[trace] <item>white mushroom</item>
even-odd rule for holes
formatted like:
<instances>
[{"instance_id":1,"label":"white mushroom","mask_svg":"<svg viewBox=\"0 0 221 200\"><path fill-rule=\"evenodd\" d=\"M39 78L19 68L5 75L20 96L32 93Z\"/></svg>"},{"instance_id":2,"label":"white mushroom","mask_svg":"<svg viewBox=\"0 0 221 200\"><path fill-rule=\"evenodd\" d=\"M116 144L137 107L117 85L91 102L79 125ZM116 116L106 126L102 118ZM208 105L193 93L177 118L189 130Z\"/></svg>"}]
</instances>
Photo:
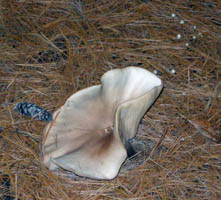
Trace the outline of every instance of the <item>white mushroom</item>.
<instances>
[{"instance_id":1,"label":"white mushroom","mask_svg":"<svg viewBox=\"0 0 221 200\"><path fill-rule=\"evenodd\" d=\"M131 147L128 140L135 137L139 123L143 116L159 95L163 86L161 80L154 74L144 69L136 67L129 67L122 69L116 69L106 72L101 79L101 84L84 89L74 94L67 99L66 103L53 114L53 121L45 127L41 150L43 163L51 170L60 167L73 172L78 175L96 179L113 179L117 175L122 164L124 162Z\"/></svg>"}]
</instances>

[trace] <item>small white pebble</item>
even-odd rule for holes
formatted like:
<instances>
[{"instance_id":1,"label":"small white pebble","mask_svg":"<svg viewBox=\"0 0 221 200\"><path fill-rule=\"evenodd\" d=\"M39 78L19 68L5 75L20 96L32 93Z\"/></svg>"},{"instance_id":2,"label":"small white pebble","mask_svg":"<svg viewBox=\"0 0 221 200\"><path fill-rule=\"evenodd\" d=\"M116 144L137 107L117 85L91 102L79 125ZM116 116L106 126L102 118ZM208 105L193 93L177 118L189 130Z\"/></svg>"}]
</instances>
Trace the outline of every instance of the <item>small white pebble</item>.
<instances>
[{"instance_id":1,"label":"small white pebble","mask_svg":"<svg viewBox=\"0 0 221 200\"><path fill-rule=\"evenodd\" d=\"M153 70L153 72L156 76L158 72L157 71L157 70Z\"/></svg>"},{"instance_id":2,"label":"small white pebble","mask_svg":"<svg viewBox=\"0 0 221 200\"><path fill-rule=\"evenodd\" d=\"M175 18L173 17L175 17L177 16L173 13L172 12L171 17Z\"/></svg>"},{"instance_id":3,"label":"small white pebble","mask_svg":"<svg viewBox=\"0 0 221 200\"><path fill-rule=\"evenodd\" d=\"M184 20L182 20L181 19L180 24L184 24Z\"/></svg>"},{"instance_id":4,"label":"small white pebble","mask_svg":"<svg viewBox=\"0 0 221 200\"><path fill-rule=\"evenodd\" d=\"M194 36L193 34L192 39L195 40L196 38L195 34Z\"/></svg>"},{"instance_id":5,"label":"small white pebble","mask_svg":"<svg viewBox=\"0 0 221 200\"><path fill-rule=\"evenodd\" d=\"M185 142L183 141L186 139L182 138L180 140L181 142Z\"/></svg>"},{"instance_id":6,"label":"small white pebble","mask_svg":"<svg viewBox=\"0 0 221 200\"><path fill-rule=\"evenodd\" d=\"M177 39L181 39L181 34L177 34L176 38L177 36Z\"/></svg>"},{"instance_id":7,"label":"small white pebble","mask_svg":"<svg viewBox=\"0 0 221 200\"><path fill-rule=\"evenodd\" d=\"M171 69L171 73L174 74L176 73L175 69Z\"/></svg>"},{"instance_id":8,"label":"small white pebble","mask_svg":"<svg viewBox=\"0 0 221 200\"><path fill-rule=\"evenodd\" d=\"M197 35L202 36L202 33L200 32L197 33L199 34Z\"/></svg>"},{"instance_id":9,"label":"small white pebble","mask_svg":"<svg viewBox=\"0 0 221 200\"><path fill-rule=\"evenodd\" d=\"M194 24L193 29L196 30L197 28L196 24L195 26Z\"/></svg>"},{"instance_id":10,"label":"small white pebble","mask_svg":"<svg viewBox=\"0 0 221 200\"><path fill-rule=\"evenodd\" d=\"M188 47L189 47L189 43L186 43L185 46Z\"/></svg>"}]
</instances>

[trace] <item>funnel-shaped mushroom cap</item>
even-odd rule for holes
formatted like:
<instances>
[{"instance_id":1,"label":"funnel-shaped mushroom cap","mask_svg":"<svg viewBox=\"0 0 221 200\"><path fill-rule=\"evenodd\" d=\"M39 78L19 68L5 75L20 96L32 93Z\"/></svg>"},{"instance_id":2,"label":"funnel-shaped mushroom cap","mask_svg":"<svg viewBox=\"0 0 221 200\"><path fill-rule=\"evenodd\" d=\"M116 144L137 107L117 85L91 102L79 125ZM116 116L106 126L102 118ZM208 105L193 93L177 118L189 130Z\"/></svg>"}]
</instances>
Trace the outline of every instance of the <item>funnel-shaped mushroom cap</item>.
<instances>
[{"instance_id":1,"label":"funnel-shaped mushroom cap","mask_svg":"<svg viewBox=\"0 0 221 200\"><path fill-rule=\"evenodd\" d=\"M163 86L161 80L156 76L150 72L144 69L135 67L129 67L122 69L117 69L106 72L101 79L101 85L98 85L84 89L72 95L61 108L56 111L53 115L54 120L45 128L44 133L41 150L43 162L50 169L61 167L67 170L72 171L78 175L98 179L112 179L117 175L120 168L127 156L128 139L133 138L136 134L139 122L145 113L158 96Z\"/></svg>"}]
</instances>

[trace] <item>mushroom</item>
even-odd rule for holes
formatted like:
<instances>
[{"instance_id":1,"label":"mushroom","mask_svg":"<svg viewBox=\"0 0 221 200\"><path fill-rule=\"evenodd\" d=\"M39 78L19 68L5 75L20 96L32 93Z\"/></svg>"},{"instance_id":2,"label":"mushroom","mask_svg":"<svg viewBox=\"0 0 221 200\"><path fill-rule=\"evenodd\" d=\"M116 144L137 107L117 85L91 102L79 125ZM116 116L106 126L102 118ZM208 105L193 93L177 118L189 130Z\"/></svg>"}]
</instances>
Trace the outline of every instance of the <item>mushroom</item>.
<instances>
[{"instance_id":1,"label":"mushroom","mask_svg":"<svg viewBox=\"0 0 221 200\"><path fill-rule=\"evenodd\" d=\"M84 176L94 179L112 179L116 177L122 164L126 159L128 154L133 154L133 149L128 140L135 137L139 123L143 116L159 95L163 86L161 80L154 74L144 69L136 67L126 67L128 68L110 70L103 75L101 79L101 85L96 85L79 91L68 98L64 105L57 110L53 115L53 121L48 124L45 129L41 146L41 156L44 164L51 170L61 167L66 170L71 171L80 176Z\"/></svg>"}]
</instances>

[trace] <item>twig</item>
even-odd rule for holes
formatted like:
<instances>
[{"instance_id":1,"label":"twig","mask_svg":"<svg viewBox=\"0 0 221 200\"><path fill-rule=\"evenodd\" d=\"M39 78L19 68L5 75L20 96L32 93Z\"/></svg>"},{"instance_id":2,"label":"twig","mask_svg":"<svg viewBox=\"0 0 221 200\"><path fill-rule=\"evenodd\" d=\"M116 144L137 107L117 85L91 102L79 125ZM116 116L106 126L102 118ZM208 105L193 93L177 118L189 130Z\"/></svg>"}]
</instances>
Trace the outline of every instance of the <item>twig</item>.
<instances>
[{"instance_id":1,"label":"twig","mask_svg":"<svg viewBox=\"0 0 221 200\"><path fill-rule=\"evenodd\" d=\"M82 4L81 0L73 0L73 7L75 12L84 20L85 20L85 16L82 8Z\"/></svg>"},{"instance_id":2,"label":"twig","mask_svg":"<svg viewBox=\"0 0 221 200\"><path fill-rule=\"evenodd\" d=\"M28 137L31 137L34 141L39 142L39 139L38 139L30 133L29 132L21 131L17 129L16 128L16 133L18 133Z\"/></svg>"},{"instance_id":3,"label":"twig","mask_svg":"<svg viewBox=\"0 0 221 200\"><path fill-rule=\"evenodd\" d=\"M195 130L196 128L198 132L205 137L210 140L214 142L218 142L208 134L208 132L203 130L199 125L195 123L191 120L186 118L186 117L181 114L179 115L181 116L185 119L193 126L194 126Z\"/></svg>"},{"instance_id":4,"label":"twig","mask_svg":"<svg viewBox=\"0 0 221 200\"><path fill-rule=\"evenodd\" d=\"M204 110L207 111L208 111L209 108L213 99L216 98L216 97L218 93L218 89L220 85L221 87L221 81L219 81L216 85L214 91L213 96L211 96L210 95L209 100L207 104L208 105L206 105Z\"/></svg>"},{"instance_id":5,"label":"twig","mask_svg":"<svg viewBox=\"0 0 221 200\"><path fill-rule=\"evenodd\" d=\"M168 131L168 130L167 128L165 132L164 130L164 132L161 136L159 141L158 142L154 147L149 155L147 159L149 159L153 157L153 155L158 147L159 147L166 135Z\"/></svg>"}]
</instances>

